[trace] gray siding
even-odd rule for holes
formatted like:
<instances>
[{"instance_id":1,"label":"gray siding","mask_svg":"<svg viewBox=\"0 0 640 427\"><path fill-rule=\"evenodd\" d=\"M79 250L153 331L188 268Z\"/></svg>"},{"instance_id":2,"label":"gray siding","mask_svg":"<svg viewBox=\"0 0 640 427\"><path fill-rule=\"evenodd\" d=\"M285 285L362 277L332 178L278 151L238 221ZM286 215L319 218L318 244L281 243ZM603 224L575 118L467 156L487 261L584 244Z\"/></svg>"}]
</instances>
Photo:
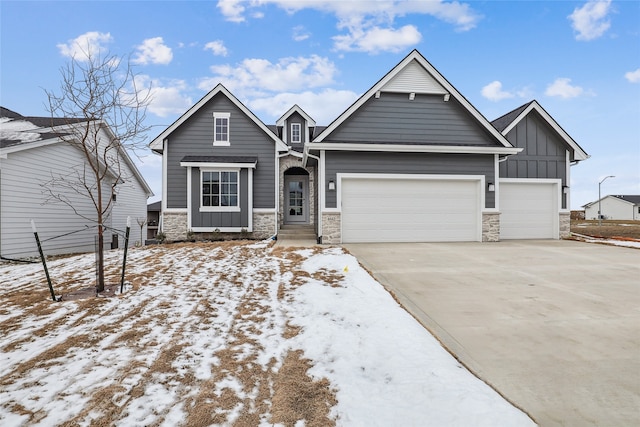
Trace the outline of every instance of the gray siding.
<instances>
[{"instance_id":1,"label":"gray siding","mask_svg":"<svg viewBox=\"0 0 640 427\"><path fill-rule=\"evenodd\" d=\"M367 102L325 139L326 142L364 142L410 144L440 144L497 146L495 139L453 98L444 103L442 95L432 95L416 94L414 101L408 100L408 94L382 93L379 99L371 98Z\"/></svg>"},{"instance_id":2,"label":"gray siding","mask_svg":"<svg viewBox=\"0 0 640 427\"><path fill-rule=\"evenodd\" d=\"M336 180L336 173L365 173L410 174L440 174L463 175L484 175L487 182L495 181L494 155L448 154L411 153L354 152L327 151L325 159L326 180L324 184L326 189L329 180ZM326 208L336 208L336 191L326 191ZM485 208L495 208L495 193L486 191L485 196Z\"/></svg>"},{"instance_id":3,"label":"gray siding","mask_svg":"<svg viewBox=\"0 0 640 427\"><path fill-rule=\"evenodd\" d=\"M309 140L305 127L306 121L299 113L295 112L288 117L285 123L287 127L287 145L291 147L295 151L302 152L304 147L304 142ZM291 123L299 123L301 126L301 143L291 143Z\"/></svg>"},{"instance_id":4,"label":"gray siding","mask_svg":"<svg viewBox=\"0 0 640 427\"><path fill-rule=\"evenodd\" d=\"M191 215L192 227L248 227L248 220L249 216L248 207L248 169L242 169L240 173L240 212L200 212L200 168L192 168L192 185L191 194L192 202Z\"/></svg>"},{"instance_id":5,"label":"gray siding","mask_svg":"<svg viewBox=\"0 0 640 427\"><path fill-rule=\"evenodd\" d=\"M197 111L169 136L167 147L167 208L187 208L187 202L186 184L187 180L187 167L180 167L180 161L185 155L218 156L254 156L259 158L254 174L253 184L254 208L275 208L275 143L269 136L227 98L222 94L218 94ZM230 112L230 147L213 147L213 135L214 129L213 112Z\"/></svg>"},{"instance_id":6,"label":"gray siding","mask_svg":"<svg viewBox=\"0 0 640 427\"><path fill-rule=\"evenodd\" d=\"M567 165L566 151L568 148L554 130L533 110L509 132L505 137L516 147L525 149L515 156L510 156L505 162L500 163L500 178L525 178L562 179L562 185L567 185L566 169ZM566 198L563 194L563 208L567 208L566 203Z\"/></svg>"}]
</instances>

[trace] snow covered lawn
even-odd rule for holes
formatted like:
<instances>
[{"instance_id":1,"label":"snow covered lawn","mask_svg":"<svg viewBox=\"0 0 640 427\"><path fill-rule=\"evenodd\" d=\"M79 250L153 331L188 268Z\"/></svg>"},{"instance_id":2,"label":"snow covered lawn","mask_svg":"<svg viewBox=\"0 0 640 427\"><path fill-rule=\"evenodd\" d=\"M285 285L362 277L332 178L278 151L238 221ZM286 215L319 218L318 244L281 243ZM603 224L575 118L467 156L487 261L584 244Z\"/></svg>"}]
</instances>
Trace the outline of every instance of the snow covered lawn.
<instances>
[{"instance_id":1,"label":"snow covered lawn","mask_svg":"<svg viewBox=\"0 0 640 427\"><path fill-rule=\"evenodd\" d=\"M464 368L392 298L390 294L340 248L283 249L264 242L158 245L129 251L126 292L115 297L52 302L41 265L0 264L0 426L35 425L172 425L383 426L531 426L534 422ZM94 284L94 255L82 255L50 261L49 268L57 294L65 294ZM108 283L119 282L122 251L110 251L107 260Z\"/></svg>"}]
</instances>

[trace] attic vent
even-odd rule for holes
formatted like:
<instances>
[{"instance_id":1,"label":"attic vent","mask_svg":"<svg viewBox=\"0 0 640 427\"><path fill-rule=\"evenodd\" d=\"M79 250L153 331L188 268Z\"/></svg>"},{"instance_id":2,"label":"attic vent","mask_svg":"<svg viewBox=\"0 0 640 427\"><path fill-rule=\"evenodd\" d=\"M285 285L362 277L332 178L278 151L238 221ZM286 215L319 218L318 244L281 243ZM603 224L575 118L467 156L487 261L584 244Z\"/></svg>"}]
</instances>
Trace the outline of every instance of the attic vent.
<instances>
[{"instance_id":1,"label":"attic vent","mask_svg":"<svg viewBox=\"0 0 640 427\"><path fill-rule=\"evenodd\" d=\"M404 68L386 84L380 89L384 92L392 92L411 93L411 92L427 94L439 94L444 95L447 91L430 73L414 60Z\"/></svg>"}]
</instances>

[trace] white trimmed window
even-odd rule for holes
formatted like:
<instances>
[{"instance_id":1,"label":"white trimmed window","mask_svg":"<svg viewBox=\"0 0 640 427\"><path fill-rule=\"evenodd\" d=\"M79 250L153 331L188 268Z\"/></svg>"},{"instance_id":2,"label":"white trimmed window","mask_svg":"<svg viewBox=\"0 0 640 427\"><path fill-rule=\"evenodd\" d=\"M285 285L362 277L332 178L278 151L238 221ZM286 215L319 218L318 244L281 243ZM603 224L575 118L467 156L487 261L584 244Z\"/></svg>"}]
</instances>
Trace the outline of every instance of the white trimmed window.
<instances>
[{"instance_id":1,"label":"white trimmed window","mask_svg":"<svg viewBox=\"0 0 640 427\"><path fill-rule=\"evenodd\" d=\"M301 124L299 123L292 123L291 126L291 143L300 143L301 141Z\"/></svg>"},{"instance_id":2,"label":"white trimmed window","mask_svg":"<svg viewBox=\"0 0 640 427\"><path fill-rule=\"evenodd\" d=\"M230 125L230 113L226 112L213 112L214 120L214 140L213 145L226 146L230 145L229 131Z\"/></svg>"},{"instance_id":3,"label":"white trimmed window","mask_svg":"<svg viewBox=\"0 0 640 427\"><path fill-rule=\"evenodd\" d=\"M239 211L239 195L240 175L238 170L207 170L205 169L201 171L201 178L200 211L208 211L212 212L221 211Z\"/></svg>"}]
</instances>

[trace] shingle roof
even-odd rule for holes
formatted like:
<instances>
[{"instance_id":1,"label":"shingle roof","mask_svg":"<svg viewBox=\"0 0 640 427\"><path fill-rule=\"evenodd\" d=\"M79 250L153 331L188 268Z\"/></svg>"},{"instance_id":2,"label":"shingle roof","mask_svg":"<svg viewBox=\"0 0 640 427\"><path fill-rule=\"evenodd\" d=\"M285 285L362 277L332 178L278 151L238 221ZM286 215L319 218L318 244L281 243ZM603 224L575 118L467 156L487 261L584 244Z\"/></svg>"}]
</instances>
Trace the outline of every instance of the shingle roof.
<instances>
[{"instance_id":1,"label":"shingle roof","mask_svg":"<svg viewBox=\"0 0 640 427\"><path fill-rule=\"evenodd\" d=\"M0 134L0 148L5 148L18 145L27 145L39 141L55 138L62 135L54 132L47 132L46 130L56 126L79 123L87 121L90 119L66 118L59 118L32 116L24 116L12 110L0 106L0 118L9 118L9 122L14 121L24 121L32 124L34 128L24 129L12 133L12 136L17 136L22 134L22 132L39 135L39 137L35 137L19 139L5 137Z\"/></svg>"},{"instance_id":2,"label":"shingle roof","mask_svg":"<svg viewBox=\"0 0 640 427\"><path fill-rule=\"evenodd\" d=\"M492 121L491 123L497 130L501 132L505 129L534 101L531 101L519 107Z\"/></svg>"},{"instance_id":3,"label":"shingle roof","mask_svg":"<svg viewBox=\"0 0 640 427\"><path fill-rule=\"evenodd\" d=\"M147 211L150 212L160 212L161 210L161 201L156 201L158 202L151 203L147 205Z\"/></svg>"},{"instance_id":4,"label":"shingle roof","mask_svg":"<svg viewBox=\"0 0 640 427\"><path fill-rule=\"evenodd\" d=\"M640 204L640 195L612 195L612 196L626 201L635 204Z\"/></svg>"}]
</instances>

